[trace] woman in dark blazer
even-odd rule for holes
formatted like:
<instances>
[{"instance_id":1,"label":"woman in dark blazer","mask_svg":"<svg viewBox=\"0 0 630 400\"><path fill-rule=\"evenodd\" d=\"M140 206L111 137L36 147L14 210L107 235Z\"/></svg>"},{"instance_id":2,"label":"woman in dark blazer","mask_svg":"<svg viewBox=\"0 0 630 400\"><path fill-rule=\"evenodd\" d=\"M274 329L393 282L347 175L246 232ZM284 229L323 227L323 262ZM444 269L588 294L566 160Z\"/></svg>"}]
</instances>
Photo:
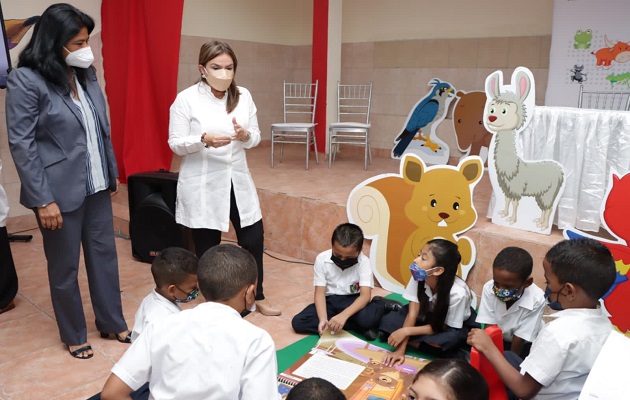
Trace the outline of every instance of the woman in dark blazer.
<instances>
[{"instance_id":1,"label":"woman in dark blazer","mask_svg":"<svg viewBox=\"0 0 630 400\"><path fill-rule=\"evenodd\" d=\"M91 66L94 59L88 41L95 24L92 18L69 4L55 4L48 8L35 26L31 40L19 56L18 68L9 73L6 101L6 113L10 148L21 182L21 204L34 210L43 238L52 302L62 342L66 344L72 356L81 359L91 358L94 352L87 342L87 330L78 281L80 250L82 246L96 326L102 337L113 337L122 342L130 342L129 333L122 311L110 192L117 191L117 166L111 142L104 97L96 79L95 69Z\"/></svg>"}]
</instances>

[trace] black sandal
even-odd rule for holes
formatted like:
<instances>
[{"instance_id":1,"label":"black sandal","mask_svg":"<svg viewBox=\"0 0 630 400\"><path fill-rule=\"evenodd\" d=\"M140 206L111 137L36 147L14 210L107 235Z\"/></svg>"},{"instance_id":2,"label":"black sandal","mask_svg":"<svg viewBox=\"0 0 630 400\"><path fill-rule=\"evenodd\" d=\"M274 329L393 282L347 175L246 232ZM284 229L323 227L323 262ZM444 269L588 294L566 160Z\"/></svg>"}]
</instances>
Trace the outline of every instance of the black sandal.
<instances>
[{"instance_id":1,"label":"black sandal","mask_svg":"<svg viewBox=\"0 0 630 400\"><path fill-rule=\"evenodd\" d=\"M100 333L101 338L106 339L110 338L113 335L116 340L122 343L131 343L131 332L132 334L131 330L125 337L121 337L119 334L112 334L107 333L101 332Z\"/></svg>"},{"instance_id":2,"label":"black sandal","mask_svg":"<svg viewBox=\"0 0 630 400\"><path fill-rule=\"evenodd\" d=\"M67 346L68 350L71 355L75 358L80 359L89 359L93 357L94 353L90 354L87 355L87 357L83 356L80 355L83 353L92 350L92 348L89 344L73 351L70 350L70 346L68 344Z\"/></svg>"}]
</instances>

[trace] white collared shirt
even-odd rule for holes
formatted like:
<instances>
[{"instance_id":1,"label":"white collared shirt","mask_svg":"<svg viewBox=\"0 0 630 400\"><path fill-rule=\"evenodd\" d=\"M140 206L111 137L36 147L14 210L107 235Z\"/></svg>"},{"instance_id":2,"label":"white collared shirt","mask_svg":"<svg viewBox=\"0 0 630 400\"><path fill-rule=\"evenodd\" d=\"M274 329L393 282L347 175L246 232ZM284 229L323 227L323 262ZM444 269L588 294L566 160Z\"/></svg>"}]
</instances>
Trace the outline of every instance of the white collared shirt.
<instances>
[{"instance_id":1,"label":"white collared shirt","mask_svg":"<svg viewBox=\"0 0 630 400\"><path fill-rule=\"evenodd\" d=\"M610 322L600 309L580 309L563 310L551 315L554 320L546 324L532 344L530 354L521 364L521 375L527 373L543 386L535 399L577 399L589 373L603 345L613 328Z\"/></svg>"},{"instance_id":2,"label":"white collared shirt","mask_svg":"<svg viewBox=\"0 0 630 400\"><path fill-rule=\"evenodd\" d=\"M240 96L238 106L228 115L226 111L227 94L221 100L214 96L207 85L200 83L188 88L179 93L170 109L169 135L168 144L175 154L183 156L178 177L176 211L176 222L190 228L203 228L219 230L227 232L229 228L230 192L233 183L235 197L239 212L242 227L251 226L262 218L257 192L247 164L245 150L257 146L261 139L257 116L257 110L249 90L239 86ZM250 133L250 139L246 142L235 140L228 145L217 148L205 148L201 140L202 133L234 136L233 118Z\"/></svg>"},{"instance_id":3,"label":"white collared shirt","mask_svg":"<svg viewBox=\"0 0 630 400\"><path fill-rule=\"evenodd\" d=\"M172 314L180 312L181 308L177 305L156 292L155 287L151 293L144 298L139 307L135 315L134 324L131 337L132 342L136 340L140 334L151 322L158 321Z\"/></svg>"},{"instance_id":4,"label":"white collared shirt","mask_svg":"<svg viewBox=\"0 0 630 400\"><path fill-rule=\"evenodd\" d=\"M332 253L332 248L319 254L316 258L314 266L314 286L326 286L326 296L331 295L343 295L358 294L361 287L374 287L373 276L369 258L361 253L358 258L358 263L353 266L342 271L331 259Z\"/></svg>"},{"instance_id":5,"label":"white collared shirt","mask_svg":"<svg viewBox=\"0 0 630 400\"><path fill-rule=\"evenodd\" d=\"M469 318L471 313L471 294L470 290L464 281L460 277L456 277L449 293L449 306L445 321L446 326L459 329L463 327L463 322ZM417 295L418 287L418 282L411 278L403 293L403 297L411 302L420 303ZM437 300L437 293L434 294L428 284L424 284L425 292L429 298L430 306L430 311L432 311Z\"/></svg>"},{"instance_id":6,"label":"white collared shirt","mask_svg":"<svg viewBox=\"0 0 630 400\"><path fill-rule=\"evenodd\" d=\"M493 290L494 281L490 280L483 286L482 295L477 317L476 322L480 323L497 325L502 330L504 340L512 342L514 336L519 337L532 343L544 325L542 318L546 304L544 293L535 283L524 289L522 296L508 309L505 302L503 302L496 297Z\"/></svg>"},{"instance_id":7,"label":"white collared shirt","mask_svg":"<svg viewBox=\"0 0 630 400\"><path fill-rule=\"evenodd\" d=\"M229 399L253 400L264 399L279 399L277 384L277 364L274 343L267 332L242 318L235 309L219 303L207 302L150 324L114 366L112 372L135 391L148 381L152 399L224 400Z\"/></svg>"}]
</instances>

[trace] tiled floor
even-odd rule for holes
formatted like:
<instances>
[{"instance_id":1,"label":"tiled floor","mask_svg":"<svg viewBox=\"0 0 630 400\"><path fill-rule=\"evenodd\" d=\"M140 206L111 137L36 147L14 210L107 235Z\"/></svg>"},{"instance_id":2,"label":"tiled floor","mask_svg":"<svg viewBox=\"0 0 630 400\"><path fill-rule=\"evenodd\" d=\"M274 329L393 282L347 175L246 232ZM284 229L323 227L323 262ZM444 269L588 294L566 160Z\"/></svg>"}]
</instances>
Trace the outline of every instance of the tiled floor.
<instances>
[{"instance_id":1,"label":"tiled floor","mask_svg":"<svg viewBox=\"0 0 630 400\"><path fill-rule=\"evenodd\" d=\"M0 316L0 400L33 399L84 399L100 391L113 365L128 347L113 340L101 339L96 329L89 299L86 276L84 270L80 272L80 282L88 326L88 339L95 351L95 356L89 360L76 360L69 355L64 345L60 342L52 308L46 273L46 264L42 249L42 240L38 229L23 232L35 236L30 243L13 242L11 246L19 277L19 292L15 300L16 308ZM272 336L278 350L304 337L293 332L290 323L291 317L313 300L312 267L308 265L281 261L265 255L265 292L268 299L284 310L280 317L267 317L255 312L249 315L246 319L267 330ZM149 264L141 263L131 258L131 241L121 238L116 238L124 313L130 328L139 302L153 287ZM375 289L378 294L387 293L381 289ZM270 253L275 256L286 259L283 255Z\"/></svg>"},{"instance_id":2,"label":"tiled floor","mask_svg":"<svg viewBox=\"0 0 630 400\"><path fill-rule=\"evenodd\" d=\"M94 325L85 272L79 274L89 332L88 339L96 353L91 360L77 360L71 357L60 341L52 310L41 236L32 218L9 219L9 232L16 233L23 230L35 237L30 243L13 242L11 246L19 277L19 289L15 309L0 316L0 400L31 399L84 399L100 391L113 365L125 351L126 346L114 340L101 339ZM330 170L323 156L318 166L311 160L309 171L304 170L304 153L295 146L286 148L284 161L270 168L270 147L262 145L248 152L248 162L260 196L265 220L266 242L289 250L299 244L288 243L294 233L299 234L299 242L312 244L310 252L301 252L311 262L314 255L328 246L333 226L345 220L345 202L352 189L359 183L378 174L398 172L400 162L384 157L375 157L368 171L364 171L362 155L345 150ZM303 337L294 333L290 325L291 318L313 299L312 265L280 261L265 255L265 293L268 299L284 310L280 317L266 317L254 312L246 319L270 332L278 350ZM474 201L479 217L476 226L467 233L477 245L477 261L468 279L470 287L479 294L482 284L490 278L490 262L499 249L509 245L520 245L531 252L538 267L547 248L562 237L556 228L550 237L493 225L485 217L491 187L486 175L474 191ZM153 287L149 265L134 260L131 254L131 243L126 238L116 238L124 313L131 328L138 304ZM114 213L121 221L128 220L129 214L126 198L118 194L114 201ZM312 209L283 207L301 202L318 203L311 215L303 219L300 228L294 231L296 215L307 213ZM534 279L542 285L542 268L535 268ZM387 294L383 289L376 289L374 294ZM290 257L271 252L284 260ZM277 218L282 224L273 228ZM331 213L329 207L341 209Z\"/></svg>"}]
</instances>

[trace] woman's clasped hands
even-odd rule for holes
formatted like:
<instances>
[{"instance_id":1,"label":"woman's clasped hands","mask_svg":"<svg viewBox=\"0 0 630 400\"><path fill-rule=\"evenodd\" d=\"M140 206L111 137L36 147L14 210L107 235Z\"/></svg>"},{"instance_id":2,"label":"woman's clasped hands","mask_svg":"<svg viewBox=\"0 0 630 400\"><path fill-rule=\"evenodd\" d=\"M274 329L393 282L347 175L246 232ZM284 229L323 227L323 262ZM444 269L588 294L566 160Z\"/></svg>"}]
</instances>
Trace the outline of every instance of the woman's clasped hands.
<instances>
[{"instance_id":1,"label":"woman's clasped hands","mask_svg":"<svg viewBox=\"0 0 630 400\"><path fill-rule=\"evenodd\" d=\"M247 130L237 123L236 118L232 118L232 122L234 126L234 136L224 135L203 133L201 139L202 143L204 143L206 147L210 147L217 148L222 147L231 143L232 141L237 140L245 142L249 140L250 134Z\"/></svg>"}]
</instances>

